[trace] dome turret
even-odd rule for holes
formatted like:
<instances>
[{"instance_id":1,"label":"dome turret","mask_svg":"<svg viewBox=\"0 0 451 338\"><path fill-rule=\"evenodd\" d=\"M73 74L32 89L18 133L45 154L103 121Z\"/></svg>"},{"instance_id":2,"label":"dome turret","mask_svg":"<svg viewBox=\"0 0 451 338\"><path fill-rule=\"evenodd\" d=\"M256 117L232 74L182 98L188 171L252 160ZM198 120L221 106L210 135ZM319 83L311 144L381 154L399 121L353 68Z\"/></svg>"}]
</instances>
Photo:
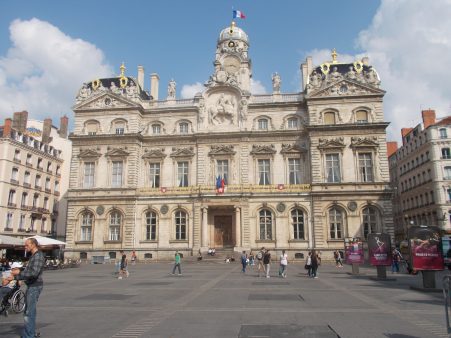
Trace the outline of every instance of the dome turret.
<instances>
[{"instance_id":1,"label":"dome turret","mask_svg":"<svg viewBox=\"0 0 451 338\"><path fill-rule=\"evenodd\" d=\"M240 28L236 26L235 22L232 22L231 26L225 28L220 32L218 43L222 43L226 40L240 40L246 43L247 44L249 43L249 39L247 34Z\"/></svg>"}]
</instances>

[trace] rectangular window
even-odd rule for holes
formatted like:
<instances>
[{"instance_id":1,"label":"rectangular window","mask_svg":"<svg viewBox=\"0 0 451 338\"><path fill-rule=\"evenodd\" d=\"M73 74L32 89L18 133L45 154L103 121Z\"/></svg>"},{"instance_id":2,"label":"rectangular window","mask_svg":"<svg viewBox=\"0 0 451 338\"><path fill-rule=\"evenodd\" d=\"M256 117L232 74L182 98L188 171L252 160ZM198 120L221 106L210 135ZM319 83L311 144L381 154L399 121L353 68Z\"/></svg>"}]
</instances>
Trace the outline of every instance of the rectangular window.
<instances>
[{"instance_id":1,"label":"rectangular window","mask_svg":"<svg viewBox=\"0 0 451 338\"><path fill-rule=\"evenodd\" d=\"M326 182L331 183L339 183L341 180L340 167L339 158L339 154L327 154L326 157Z\"/></svg>"},{"instance_id":2,"label":"rectangular window","mask_svg":"<svg viewBox=\"0 0 451 338\"><path fill-rule=\"evenodd\" d=\"M270 181L271 174L270 169L270 160L268 159L261 159L263 160L258 160L259 184L260 185L267 185L271 184Z\"/></svg>"},{"instance_id":3,"label":"rectangular window","mask_svg":"<svg viewBox=\"0 0 451 338\"><path fill-rule=\"evenodd\" d=\"M188 175L189 171L188 162L177 162L177 183L179 187L187 187L189 183L188 180Z\"/></svg>"},{"instance_id":4,"label":"rectangular window","mask_svg":"<svg viewBox=\"0 0 451 338\"><path fill-rule=\"evenodd\" d=\"M224 179L224 182L227 186L228 182L228 178L229 176L228 171L229 167L228 164L228 160L217 160L217 169L216 180L218 176L222 179Z\"/></svg>"},{"instance_id":5,"label":"rectangular window","mask_svg":"<svg viewBox=\"0 0 451 338\"><path fill-rule=\"evenodd\" d=\"M14 190L10 190L9 192L8 201L8 205L11 206L15 204L15 197L16 191Z\"/></svg>"},{"instance_id":6,"label":"rectangular window","mask_svg":"<svg viewBox=\"0 0 451 338\"><path fill-rule=\"evenodd\" d=\"M41 221L41 233L46 231L46 219L43 218Z\"/></svg>"},{"instance_id":7,"label":"rectangular window","mask_svg":"<svg viewBox=\"0 0 451 338\"><path fill-rule=\"evenodd\" d=\"M11 176L11 180L16 181L18 180L18 168L13 168L12 171Z\"/></svg>"},{"instance_id":8,"label":"rectangular window","mask_svg":"<svg viewBox=\"0 0 451 338\"><path fill-rule=\"evenodd\" d=\"M120 187L122 186L123 168L123 162L121 161L113 161L112 164L112 187Z\"/></svg>"},{"instance_id":9,"label":"rectangular window","mask_svg":"<svg viewBox=\"0 0 451 338\"><path fill-rule=\"evenodd\" d=\"M12 229L13 218L13 214L10 212L8 212L7 215L6 223L5 228L8 229Z\"/></svg>"},{"instance_id":10,"label":"rectangular window","mask_svg":"<svg viewBox=\"0 0 451 338\"><path fill-rule=\"evenodd\" d=\"M15 150L14 159L16 161L20 161L20 150Z\"/></svg>"},{"instance_id":11,"label":"rectangular window","mask_svg":"<svg viewBox=\"0 0 451 338\"><path fill-rule=\"evenodd\" d=\"M42 164L42 160L43 159L39 158L38 157L37 168L42 170L43 168Z\"/></svg>"},{"instance_id":12,"label":"rectangular window","mask_svg":"<svg viewBox=\"0 0 451 338\"><path fill-rule=\"evenodd\" d=\"M149 175L150 187L151 187L155 188L160 187L160 163L150 163L149 166Z\"/></svg>"},{"instance_id":13,"label":"rectangular window","mask_svg":"<svg viewBox=\"0 0 451 338\"><path fill-rule=\"evenodd\" d=\"M27 217L23 214L21 214L20 217L19 224L19 228L17 229L21 230L24 230L25 228L25 217Z\"/></svg>"},{"instance_id":14,"label":"rectangular window","mask_svg":"<svg viewBox=\"0 0 451 338\"><path fill-rule=\"evenodd\" d=\"M85 162L84 165L84 170L83 187L85 188L89 188L94 187L94 179L95 167L95 163L93 162Z\"/></svg>"},{"instance_id":15,"label":"rectangular window","mask_svg":"<svg viewBox=\"0 0 451 338\"><path fill-rule=\"evenodd\" d=\"M28 195L27 193L23 193L22 195L21 202L21 207L23 208L27 206L27 199Z\"/></svg>"},{"instance_id":16,"label":"rectangular window","mask_svg":"<svg viewBox=\"0 0 451 338\"><path fill-rule=\"evenodd\" d=\"M46 190L50 190L50 178L46 178L45 187Z\"/></svg>"},{"instance_id":17,"label":"rectangular window","mask_svg":"<svg viewBox=\"0 0 451 338\"><path fill-rule=\"evenodd\" d=\"M30 184L30 176L31 178L30 172L25 172L24 179L24 183L26 184Z\"/></svg>"},{"instance_id":18,"label":"rectangular window","mask_svg":"<svg viewBox=\"0 0 451 338\"><path fill-rule=\"evenodd\" d=\"M447 130L444 128L439 130L440 134L440 138L443 139L447 138Z\"/></svg>"},{"instance_id":19,"label":"rectangular window","mask_svg":"<svg viewBox=\"0 0 451 338\"><path fill-rule=\"evenodd\" d=\"M442 158L445 159L451 159L451 153L449 148L442 148Z\"/></svg>"},{"instance_id":20,"label":"rectangular window","mask_svg":"<svg viewBox=\"0 0 451 338\"><path fill-rule=\"evenodd\" d=\"M32 216L30 224L30 229L31 231L35 231L35 228L36 218L33 218Z\"/></svg>"},{"instance_id":21,"label":"rectangular window","mask_svg":"<svg viewBox=\"0 0 451 338\"><path fill-rule=\"evenodd\" d=\"M359 153L359 169L360 177L362 182L372 182L373 180L373 173L372 154L370 153Z\"/></svg>"},{"instance_id":22,"label":"rectangular window","mask_svg":"<svg viewBox=\"0 0 451 338\"><path fill-rule=\"evenodd\" d=\"M180 123L179 125L179 129L181 134L187 134L189 130L188 131L189 126L188 123Z\"/></svg>"},{"instance_id":23,"label":"rectangular window","mask_svg":"<svg viewBox=\"0 0 451 338\"><path fill-rule=\"evenodd\" d=\"M40 175L36 175L35 182L35 187L40 188L41 186L41 177Z\"/></svg>"},{"instance_id":24,"label":"rectangular window","mask_svg":"<svg viewBox=\"0 0 451 338\"><path fill-rule=\"evenodd\" d=\"M156 135L162 134L161 133L161 126L159 124L156 124L152 125L152 133Z\"/></svg>"},{"instance_id":25,"label":"rectangular window","mask_svg":"<svg viewBox=\"0 0 451 338\"><path fill-rule=\"evenodd\" d=\"M296 118L292 118L288 119L288 128L291 129L297 129L298 127L298 119Z\"/></svg>"},{"instance_id":26,"label":"rectangular window","mask_svg":"<svg viewBox=\"0 0 451 338\"><path fill-rule=\"evenodd\" d=\"M289 180L289 184L299 184L301 183L300 174L300 159L288 159Z\"/></svg>"},{"instance_id":27,"label":"rectangular window","mask_svg":"<svg viewBox=\"0 0 451 338\"><path fill-rule=\"evenodd\" d=\"M258 122L258 129L261 130L268 130L268 120L266 119L259 119Z\"/></svg>"},{"instance_id":28,"label":"rectangular window","mask_svg":"<svg viewBox=\"0 0 451 338\"><path fill-rule=\"evenodd\" d=\"M28 165L32 165L32 156L31 154L27 154L26 164Z\"/></svg>"}]
</instances>

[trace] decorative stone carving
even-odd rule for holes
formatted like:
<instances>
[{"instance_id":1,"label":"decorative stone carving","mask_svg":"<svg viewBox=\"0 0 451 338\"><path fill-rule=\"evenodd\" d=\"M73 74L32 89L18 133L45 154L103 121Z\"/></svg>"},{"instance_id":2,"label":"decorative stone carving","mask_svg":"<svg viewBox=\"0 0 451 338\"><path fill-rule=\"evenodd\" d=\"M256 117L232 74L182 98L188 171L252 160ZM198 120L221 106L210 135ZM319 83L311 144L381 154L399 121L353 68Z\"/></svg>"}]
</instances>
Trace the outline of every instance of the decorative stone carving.
<instances>
[{"instance_id":1,"label":"decorative stone carving","mask_svg":"<svg viewBox=\"0 0 451 338\"><path fill-rule=\"evenodd\" d=\"M130 153L126 151L122 148L112 148L104 155L107 157L117 157L124 158L130 155Z\"/></svg>"},{"instance_id":2,"label":"decorative stone carving","mask_svg":"<svg viewBox=\"0 0 451 338\"><path fill-rule=\"evenodd\" d=\"M319 144L318 148L321 149L328 149L339 148L343 148L345 147L344 138L342 137L337 137L339 138L330 139L320 138L319 140Z\"/></svg>"},{"instance_id":3,"label":"decorative stone carving","mask_svg":"<svg viewBox=\"0 0 451 338\"><path fill-rule=\"evenodd\" d=\"M281 202L277 204L276 208L278 212L283 213L286 209L286 205L282 202Z\"/></svg>"},{"instance_id":4,"label":"decorative stone carving","mask_svg":"<svg viewBox=\"0 0 451 338\"><path fill-rule=\"evenodd\" d=\"M95 149L83 149L85 150L81 150L78 156L78 157L83 159L92 158L96 159L100 157L102 155Z\"/></svg>"},{"instance_id":5,"label":"decorative stone carving","mask_svg":"<svg viewBox=\"0 0 451 338\"><path fill-rule=\"evenodd\" d=\"M350 201L347 205L348 209L351 211L355 211L357 208L357 203L354 201Z\"/></svg>"},{"instance_id":6,"label":"decorative stone carving","mask_svg":"<svg viewBox=\"0 0 451 338\"><path fill-rule=\"evenodd\" d=\"M172 148L172 152L170 156L170 157L174 158L181 157L192 157L195 155L193 147L185 148L174 148L176 147Z\"/></svg>"},{"instance_id":7,"label":"decorative stone carving","mask_svg":"<svg viewBox=\"0 0 451 338\"><path fill-rule=\"evenodd\" d=\"M167 95L167 99L175 99L176 97L176 83L172 78L169 82L168 86Z\"/></svg>"},{"instance_id":8,"label":"decorative stone carving","mask_svg":"<svg viewBox=\"0 0 451 338\"><path fill-rule=\"evenodd\" d=\"M240 102L239 111L239 119L240 125L241 127L244 123L243 122L247 120L248 108L248 102L246 98L242 98Z\"/></svg>"},{"instance_id":9,"label":"decorative stone carving","mask_svg":"<svg viewBox=\"0 0 451 338\"><path fill-rule=\"evenodd\" d=\"M105 209L104 208L102 205L98 206L96 209L96 213L100 216L103 214Z\"/></svg>"},{"instance_id":10,"label":"decorative stone carving","mask_svg":"<svg viewBox=\"0 0 451 338\"><path fill-rule=\"evenodd\" d=\"M234 124L234 118L236 114L237 109L234 97L221 93L220 97L217 99L216 103L209 108L209 119L210 123L218 125L227 123L228 124Z\"/></svg>"},{"instance_id":11,"label":"decorative stone carving","mask_svg":"<svg viewBox=\"0 0 451 338\"><path fill-rule=\"evenodd\" d=\"M77 104L83 101L88 98L91 94L91 89L89 88L88 87L87 83L84 83L81 89L80 89L78 94L76 98L76 104Z\"/></svg>"},{"instance_id":12,"label":"decorative stone carving","mask_svg":"<svg viewBox=\"0 0 451 338\"><path fill-rule=\"evenodd\" d=\"M211 151L207 154L210 156L232 155L235 155L234 146L232 145L212 145L211 147Z\"/></svg>"},{"instance_id":13,"label":"decorative stone carving","mask_svg":"<svg viewBox=\"0 0 451 338\"><path fill-rule=\"evenodd\" d=\"M282 148L280 152L282 154L298 154L302 153L307 152L307 150L306 148L296 144L282 144Z\"/></svg>"},{"instance_id":14,"label":"decorative stone carving","mask_svg":"<svg viewBox=\"0 0 451 338\"><path fill-rule=\"evenodd\" d=\"M377 141L377 137L351 137L351 143L350 147L354 148L363 147L378 147L379 145Z\"/></svg>"},{"instance_id":15,"label":"decorative stone carving","mask_svg":"<svg viewBox=\"0 0 451 338\"><path fill-rule=\"evenodd\" d=\"M205 102L203 98L202 97L199 101L199 105L198 122L199 124L203 123L204 119L205 119L205 115L206 111Z\"/></svg>"},{"instance_id":16,"label":"decorative stone carving","mask_svg":"<svg viewBox=\"0 0 451 338\"><path fill-rule=\"evenodd\" d=\"M170 210L169 209L168 205L165 204L161 206L160 211L163 215L168 214L166 213Z\"/></svg>"},{"instance_id":17,"label":"decorative stone carving","mask_svg":"<svg viewBox=\"0 0 451 338\"><path fill-rule=\"evenodd\" d=\"M138 98L138 89L136 85L135 85L131 80L129 84L126 88L126 95L128 99L134 100Z\"/></svg>"},{"instance_id":18,"label":"decorative stone carving","mask_svg":"<svg viewBox=\"0 0 451 338\"><path fill-rule=\"evenodd\" d=\"M164 148L161 148L157 149L145 149L145 154L141 157L146 160L155 159L163 159L167 156L164 152Z\"/></svg>"},{"instance_id":19,"label":"decorative stone carving","mask_svg":"<svg viewBox=\"0 0 451 338\"><path fill-rule=\"evenodd\" d=\"M281 84L281 80L280 76L277 72L272 75L272 79L273 93L275 94L279 94L280 92Z\"/></svg>"},{"instance_id":20,"label":"decorative stone carving","mask_svg":"<svg viewBox=\"0 0 451 338\"><path fill-rule=\"evenodd\" d=\"M269 144L271 145L253 145L250 154L255 155L272 155L276 153L275 147L274 144Z\"/></svg>"},{"instance_id":21,"label":"decorative stone carving","mask_svg":"<svg viewBox=\"0 0 451 338\"><path fill-rule=\"evenodd\" d=\"M122 94L122 92L121 88L117 87L114 81L111 81L110 90L111 92L115 94L120 95Z\"/></svg>"}]
</instances>

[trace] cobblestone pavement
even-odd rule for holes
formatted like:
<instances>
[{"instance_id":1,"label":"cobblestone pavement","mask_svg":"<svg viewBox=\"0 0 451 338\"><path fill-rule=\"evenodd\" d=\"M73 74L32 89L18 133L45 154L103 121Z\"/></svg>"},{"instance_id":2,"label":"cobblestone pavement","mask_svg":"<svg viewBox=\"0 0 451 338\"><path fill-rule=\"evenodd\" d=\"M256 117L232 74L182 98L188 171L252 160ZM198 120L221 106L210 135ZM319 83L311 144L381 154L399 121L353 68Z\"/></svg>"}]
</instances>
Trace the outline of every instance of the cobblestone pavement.
<instances>
[{"instance_id":1,"label":"cobblestone pavement","mask_svg":"<svg viewBox=\"0 0 451 338\"><path fill-rule=\"evenodd\" d=\"M272 278L258 278L256 272L251 269L245 274L240 273L241 265L208 262L182 264L183 276L171 275L172 265L168 263L138 264L130 267L130 278L119 280L113 276L114 265L83 265L79 268L44 272L45 287L39 302L37 325L42 337L66 338L71 337L184 337L344 337L386 337L397 338L420 337L447 337L443 297L441 293L423 293L409 289L419 283L419 276L396 275L396 281L376 281L371 279L377 272L372 268L361 268L362 276L351 276L349 265L340 270L331 265L320 266L318 279L308 279L302 265L289 265L287 279L277 277L278 265L272 264ZM18 337L23 321L22 314L14 314L7 317L0 317L0 337Z\"/></svg>"}]
</instances>

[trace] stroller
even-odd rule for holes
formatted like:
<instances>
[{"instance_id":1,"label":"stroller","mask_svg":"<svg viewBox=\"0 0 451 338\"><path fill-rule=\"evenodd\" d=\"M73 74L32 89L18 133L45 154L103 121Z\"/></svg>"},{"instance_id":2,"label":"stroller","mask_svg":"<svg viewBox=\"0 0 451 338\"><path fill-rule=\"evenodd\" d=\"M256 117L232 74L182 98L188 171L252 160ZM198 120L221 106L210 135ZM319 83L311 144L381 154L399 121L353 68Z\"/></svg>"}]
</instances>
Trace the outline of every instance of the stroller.
<instances>
[{"instance_id":1,"label":"stroller","mask_svg":"<svg viewBox=\"0 0 451 338\"><path fill-rule=\"evenodd\" d=\"M24 311L26 303L25 302L25 292L21 288L18 282L11 290L8 294L5 295L1 301L0 306L0 315L2 314L8 316L10 308L14 313L20 313Z\"/></svg>"}]
</instances>

